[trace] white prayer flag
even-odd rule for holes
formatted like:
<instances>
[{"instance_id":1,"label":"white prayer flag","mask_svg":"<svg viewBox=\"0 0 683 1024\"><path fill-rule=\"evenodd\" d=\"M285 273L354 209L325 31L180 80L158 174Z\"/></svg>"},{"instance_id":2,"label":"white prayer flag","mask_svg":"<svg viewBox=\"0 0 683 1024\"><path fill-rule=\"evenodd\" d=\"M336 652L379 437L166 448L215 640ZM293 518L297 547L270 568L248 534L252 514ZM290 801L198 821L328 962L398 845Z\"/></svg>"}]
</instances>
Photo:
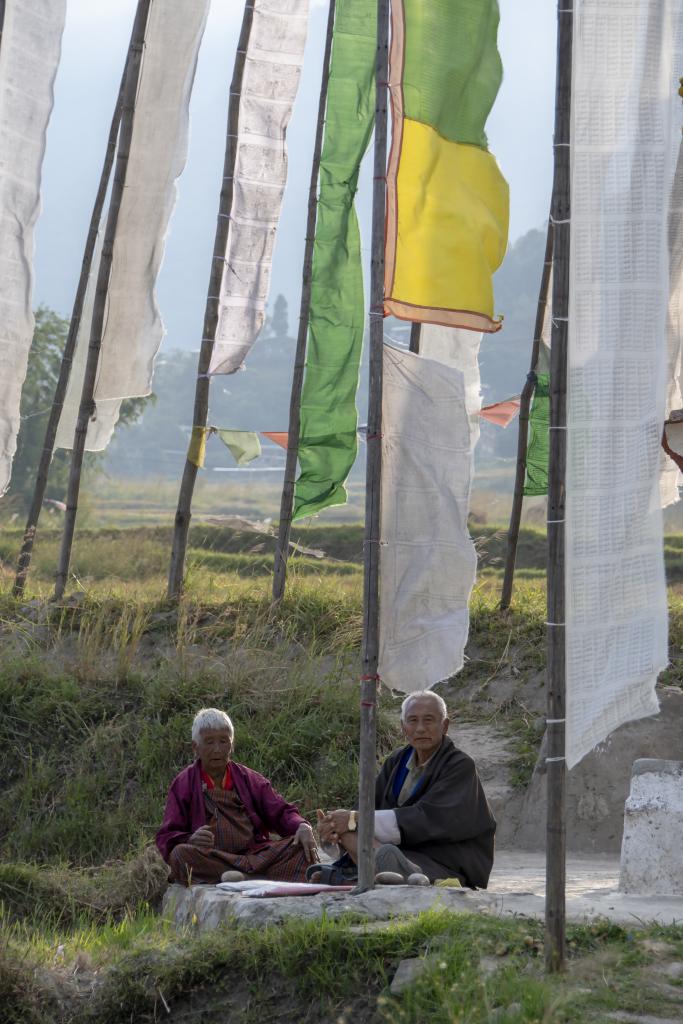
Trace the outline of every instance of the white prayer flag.
<instances>
[{"instance_id":1,"label":"white prayer flag","mask_svg":"<svg viewBox=\"0 0 683 1024\"><path fill-rule=\"evenodd\" d=\"M298 89L307 35L309 0L254 0L254 12L241 91L234 189L227 249L220 294L219 313L215 344L209 372L213 374L230 374L240 369L263 325L270 281L273 251L287 176L286 132Z\"/></svg>"},{"instance_id":2,"label":"white prayer flag","mask_svg":"<svg viewBox=\"0 0 683 1024\"><path fill-rule=\"evenodd\" d=\"M34 231L40 208L40 187L47 128L53 104L53 83L59 63L67 0L10 0L6 3L0 45L0 496L8 488L19 428L21 391L25 378L34 325L32 306Z\"/></svg>"},{"instance_id":3,"label":"white prayer flag","mask_svg":"<svg viewBox=\"0 0 683 1024\"><path fill-rule=\"evenodd\" d=\"M572 113L572 182L567 434L566 573L567 764L570 768L622 723L658 712L655 681L667 662L667 600L663 558L662 514L659 490L660 447L666 403L667 319L669 292L668 214L680 128L680 99L677 92L681 63L680 5L668 0L579 0L575 23Z\"/></svg>"},{"instance_id":4,"label":"white prayer flag","mask_svg":"<svg viewBox=\"0 0 683 1024\"><path fill-rule=\"evenodd\" d=\"M380 571L379 674L387 685L405 692L427 688L462 669L469 625L468 603L476 572L476 554L467 526L471 483L473 418L467 409L464 372L439 362L385 345L382 420L382 458Z\"/></svg>"},{"instance_id":5,"label":"white prayer flag","mask_svg":"<svg viewBox=\"0 0 683 1024\"><path fill-rule=\"evenodd\" d=\"M86 446L89 451L104 450L111 439L122 399L150 395L154 360L165 332L155 294L156 281L161 266L169 223L176 202L177 180L186 164L189 130L189 106L199 50L209 9L209 0L178 0L174 2L156 2L151 5L123 198L119 213L108 295L108 303L95 391L96 415L89 427ZM95 260L91 277L91 294L83 313L74 364L56 441L57 447L71 448L79 408L92 319L92 309L99 259Z\"/></svg>"}]
</instances>

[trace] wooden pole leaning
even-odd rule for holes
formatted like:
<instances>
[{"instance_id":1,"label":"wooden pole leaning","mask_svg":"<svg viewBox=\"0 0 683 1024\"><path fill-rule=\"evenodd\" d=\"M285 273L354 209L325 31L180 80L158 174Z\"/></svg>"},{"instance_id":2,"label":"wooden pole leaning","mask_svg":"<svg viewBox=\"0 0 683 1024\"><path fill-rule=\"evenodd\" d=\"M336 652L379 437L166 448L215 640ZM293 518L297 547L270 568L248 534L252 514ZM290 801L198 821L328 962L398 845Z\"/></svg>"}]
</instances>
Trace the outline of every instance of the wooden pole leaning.
<instances>
[{"instance_id":1,"label":"wooden pole leaning","mask_svg":"<svg viewBox=\"0 0 683 1024\"><path fill-rule=\"evenodd\" d=\"M32 499L28 515L13 588L13 597L20 597L23 593L31 562L32 552L48 479L49 471L54 452L55 440L70 376L77 339L80 328L87 287L91 272L98 234L115 156L121 119L126 74L134 41L132 37L110 128L102 171L89 226L78 284L57 383L43 442Z\"/></svg>"},{"instance_id":2,"label":"wooden pole leaning","mask_svg":"<svg viewBox=\"0 0 683 1024\"><path fill-rule=\"evenodd\" d=\"M148 19L152 0L139 0L136 12L125 76L123 92L119 141L108 213L98 273L89 346L79 410L75 431L68 487L64 527L56 577L55 596L58 600L63 596L67 580L77 512L82 466L89 422L95 410L94 394L104 326L110 275L119 214L126 180L129 154L133 131L135 107L141 74Z\"/></svg>"},{"instance_id":3,"label":"wooden pole leaning","mask_svg":"<svg viewBox=\"0 0 683 1024\"><path fill-rule=\"evenodd\" d=\"M6 0L0 0L0 46L1 44L5 13Z\"/></svg>"},{"instance_id":4,"label":"wooden pole leaning","mask_svg":"<svg viewBox=\"0 0 683 1024\"><path fill-rule=\"evenodd\" d=\"M384 292L384 257L386 188L389 0L378 0L374 169L371 257L369 396L368 412L364 559L364 601L360 722L360 759L358 851L358 892L366 891L374 887L374 829L376 758L376 725L379 637L379 572L383 342Z\"/></svg>"},{"instance_id":5,"label":"wooden pole leaning","mask_svg":"<svg viewBox=\"0 0 683 1024\"><path fill-rule=\"evenodd\" d=\"M507 539L507 551L500 605L501 611L509 608L511 602L516 558L523 503L530 408L536 384L536 373L548 298L552 264L553 234L552 223L549 219L547 232L545 253L539 293L529 371L521 396L518 423L518 435L516 473L510 521Z\"/></svg>"},{"instance_id":6,"label":"wooden pole leaning","mask_svg":"<svg viewBox=\"0 0 683 1024\"><path fill-rule=\"evenodd\" d=\"M562 971L565 963L566 813L565 710L566 702L565 619L565 481L567 438L566 398L567 394L567 355L569 300L571 189L570 166L572 49L573 35L573 0L558 0L558 26L556 104L554 142L554 175L551 217L553 228L553 291L550 384L550 436L549 441L547 646L547 792L545 962L548 973Z\"/></svg>"},{"instance_id":7,"label":"wooden pole leaning","mask_svg":"<svg viewBox=\"0 0 683 1024\"><path fill-rule=\"evenodd\" d=\"M280 602L285 590L300 431L300 408L303 385L309 324L312 288L312 268L318 204L317 193L323 141L336 4L336 0L330 0L329 5L317 123L310 181L299 322L290 402L287 452L279 522L278 538L275 555L272 596L274 602Z\"/></svg>"},{"instance_id":8,"label":"wooden pole leaning","mask_svg":"<svg viewBox=\"0 0 683 1024\"><path fill-rule=\"evenodd\" d=\"M168 597L177 599L182 593L186 552L191 516L191 508L198 467L190 458L195 432L207 428L210 382L208 374L214 347L219 314L219 299L229 235L233 197L241 96L247 50L252 26L254 9L253 0L246 0L230 89L222 186L220 195L213 253L208 286L198 366L193 415L193 429L180 488L174 527L174 533L168 583Z\"/></svg>"}]
</instances>

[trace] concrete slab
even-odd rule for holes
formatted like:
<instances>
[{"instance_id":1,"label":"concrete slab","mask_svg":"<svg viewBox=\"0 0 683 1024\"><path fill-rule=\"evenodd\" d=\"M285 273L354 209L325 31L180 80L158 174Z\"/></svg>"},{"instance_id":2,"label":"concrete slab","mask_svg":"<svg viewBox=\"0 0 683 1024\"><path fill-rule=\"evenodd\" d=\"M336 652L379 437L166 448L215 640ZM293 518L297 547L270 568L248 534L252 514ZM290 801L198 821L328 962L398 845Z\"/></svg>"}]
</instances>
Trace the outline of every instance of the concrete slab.
<instances>
[{"instance_id":1,"label":"concrete slab","mask_svg":"<svg viewBox=\"0 0 683 1024\"><path fill-rule=\"evenodd\" d=\"M355 896L345 893L322 894L308 897L246 898L208 886L196 886L189 890L179 886L170 886L164 898L163 915L180 927L190 926L202 931L236 923L251 926L280 923L289 918L316 919L324 915L335 919L352 912L370 921L383 921L433 908L442 908L454 913L477 912L502 916L523 916L540 918L544 917L545 865L543 854L523 852L505 852L498 855L488 891L479 891L401 886L380 887L371 892ZM569 920L578 921L604 917L627 926L637 927L653 922L669 924L683 921L683 897L654 897L618 892L619 862L616 858L569 858L567 874L567 914Z\"/></svg>"}]
</instances>

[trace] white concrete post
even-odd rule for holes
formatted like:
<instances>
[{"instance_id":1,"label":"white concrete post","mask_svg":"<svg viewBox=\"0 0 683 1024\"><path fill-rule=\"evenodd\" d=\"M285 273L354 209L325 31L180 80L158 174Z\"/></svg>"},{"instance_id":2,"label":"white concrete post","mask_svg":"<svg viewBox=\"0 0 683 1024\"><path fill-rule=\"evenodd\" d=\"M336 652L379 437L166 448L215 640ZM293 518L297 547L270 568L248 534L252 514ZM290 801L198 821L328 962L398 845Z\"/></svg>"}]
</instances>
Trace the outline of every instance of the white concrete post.
<instances>
[{"instance_id":1,"label":"white concrete post","mask_svg":"<svg viewBox=\"0 0 683 1024\"><path fill-rule=\"evenodd\" d=\"M622 892L647 895L664 894L683 894L683 761L651 759L638 759L633 764L630 793L626 803L621 858L620 888Z\"/></svg>"}]
</instances>

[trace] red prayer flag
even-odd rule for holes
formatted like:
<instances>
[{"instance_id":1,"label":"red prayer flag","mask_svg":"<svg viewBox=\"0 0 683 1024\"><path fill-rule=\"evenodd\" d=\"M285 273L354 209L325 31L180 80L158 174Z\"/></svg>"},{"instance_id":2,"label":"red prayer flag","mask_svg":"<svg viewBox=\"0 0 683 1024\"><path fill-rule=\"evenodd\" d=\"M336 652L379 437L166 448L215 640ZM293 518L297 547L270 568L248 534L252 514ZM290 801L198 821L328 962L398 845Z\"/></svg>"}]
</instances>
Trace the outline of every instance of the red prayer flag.
<instances>
[{"instance_id":1,"label":"red prayer flag","mask_svg":"<svg viewBox=\"0 0 683 1024\"><path fill-rule=\"evenodd\" d=\"M519 411L520 405L520 397L515 397L480 409L480 416L485 419L494 424L506 428Z\"/></svg>"},{"instance_id":2,"label":"red prayer flag","mask_svg":"<svg viewBox=\"0 0 683 1024\"><path fill-rule=\"evenodd\" d=\"M288 447L288 432L267 432L261 431L261 435L268 438L281 447L286 450Z\"/></svg>"}]
</instances>

